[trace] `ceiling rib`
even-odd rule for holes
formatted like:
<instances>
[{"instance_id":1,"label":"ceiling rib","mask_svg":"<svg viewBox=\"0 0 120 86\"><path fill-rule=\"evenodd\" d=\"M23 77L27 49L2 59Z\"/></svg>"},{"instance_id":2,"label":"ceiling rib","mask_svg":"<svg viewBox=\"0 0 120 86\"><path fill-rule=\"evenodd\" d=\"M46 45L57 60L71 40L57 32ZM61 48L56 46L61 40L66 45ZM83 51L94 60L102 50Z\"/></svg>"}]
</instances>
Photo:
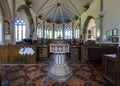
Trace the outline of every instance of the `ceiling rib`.
<instances>
[{"instance_id":1,"label":"ceiling rib","mask_svg":"<svg viewBox=\"0 0 120 86\"><path fill-rule=\"evenodd\" d=\"M70 15L69 11L65 8L63 6L63 9L71 19L72 20L73 20L75 19L71 16L73 15Z\"/></svg>"},{"instance_id":2,"label":"ceiling rib","mask_svg":"<svg viewBox=\"0 0 120 86\"><path fill-rule=\"evenodd\" d=\"M49 0L46 0L42 5L39 10L38 10L36 14L38 14L42 8L46 5Z\"/></svg>"},{"instance_id":3,"label":"ceiling rib","mask_svg":"<svg viewBox=\"0 0 120 86\"><path fill-rule=\"evenodd\" d=\"M61 16L64 24L65 21L64 20L62 9L61 10L62 6L60 9Z\"/></svg>"},{"instance_id":4,"label":"ceiling rib","mask_svg":"<svg viewBox=\"0 0 120 86\"><path fill-rule=\"evenodd\" d=\"M46 19L49 14L55 7L55 6L51 8L47 13L44 18Z\"/></svg>"},{"instance_id":5,"label":"ceiling rib","mask_svg":"<svg viewBox=\"0 0 120 86\"><path fill-rule=\"evenodd\" d=\"M46 7L42 8L41 7L41 12L44 11L50 7L55 6L57 4L52 4Z\"/></svg>"},{"instance_id":6,"label":"ceiling rib","mask_svg":"<svg viewBox=\"0 0 120 86\"><path fill-rule=\"evenodd\" d=\"M58 2L59 4L61 0L58 0Z\"/></svg>"},{"instance_id":7,"label":"ceiling rib","mask_svg":"<svg viewBox=\"0 0 120 86\"><path fill-rule=\"evenodd\" d=\"M57 7L56 6L55 12L53 16L53 23L55 23L55 20L57 11Z\"/></svg>"},{"instance_id":8,"label":"ceiling rib","mask_svg":"<svg viewBox=\"0 0 120 86\"><path fill-rule=\"evenodd\" d=\"M74 14L75 17L76 15L79 16L79 14L76 14L76 12L69 11L71 12L68 12ZM64 6L64 7L66 10L68 9Z\"/></svg>"},{"instance_id":9,"label":"ceiling rib","mask_svg":"<svg viewBox=\"0 0 120 86\"><path fill-rule=\"evenodd\" d=\"M80 17L80 14L78 10L71 0L69 0L73 7L75 8L79 15Z\"/></svg>"},{"instance_id":10,"label":"ceiling rib","mask_svg":"<svg viewBox=\"0 0 120 86\"><path fill-rule=\"evenodd\" d=\"M31 0L35 6L33 4L33 7L32 7L34 10L36 14L39 18L39 19L43 19L45 21L49 23L54 23L52 24L57 23L57 24L64 23L62 24L75 21L79 19L83 11L83 9L81 9L86 2L85 0ZM90 3L94 0L90 0L90 2L88 3ZM37 3L40 2L42 3ZM38 7L40 8L37 8Z\"/></svg>"},{"instance_id":11,"label":"ceiling rib","mask_svg":"<svg viewBox=\"0 0 120 86\"><path fill-rule=\"evenodd\" d=\"M72 9L71 7L64 4L62 4L64 7L69 9L73 11L70 12L75 11L72 13L76 13L76 10ZM79 14L78 13L78 15L79 15Z\"/></svg>"}]
</instances>

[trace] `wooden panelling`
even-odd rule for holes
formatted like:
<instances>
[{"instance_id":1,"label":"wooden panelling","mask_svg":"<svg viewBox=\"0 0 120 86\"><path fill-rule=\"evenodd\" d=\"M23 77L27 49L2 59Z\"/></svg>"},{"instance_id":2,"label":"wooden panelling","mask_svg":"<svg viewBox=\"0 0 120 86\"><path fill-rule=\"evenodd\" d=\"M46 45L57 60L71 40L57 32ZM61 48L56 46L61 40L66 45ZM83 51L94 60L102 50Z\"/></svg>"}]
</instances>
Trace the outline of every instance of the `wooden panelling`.
<instances>
[{"instance_id":1,"label":"wooden panelling","mask_svg":"<svg viewBox=\"0 0 120 86\"><path fill-rule=\"evenodd\" d=\"M87 58L88 59L87 55L88 56L87 46L81 45L81 61L82 63L86 63Z\"/></svg>"},{"instance_id":2,"label":"wooden panelling","mask_svg":"<svg viewBox=\"0 0 120 86\"><path fill-rule=\"evenodd\" d=\"M9 47L8 51L8 55L9 61L7 62L13 63L17 63L18 50L19 49L15 46L13 45L9 45L11 46L7 46Z\"/></svg>"},{"instance_id":3,"label":"wooden panelling","mask_svg":"<svg viewBox=\"0 0 120 86\"><path fill-rule=\"evenodd\" d=\"M48 51L49 53L48 48L47 46L38 46L37 48L38 56L38 60L48 60Z\"/></svg>"},{"instance_id":4,"label":"wooden panelling","mask_svg":"<svg viewBox=\"0 0 120 86\"><path fill-rule=\"evenodd\" d=\"M117 47L115 46L91 46L81 45L81 61L82 63L86 63L86 61L91 61L96 62L94 61L102 62L102 55L105 54L110 54L118 52L117 51Z\"/></svg>"},{"instance_id":5,"label":"wooden panelling","mask_svg":"<svg viewBox=\"0 0 120 86\"><path fill-rule=\"evenodd\" d=\"M8 46L0 46L0 51L1 63L7 63L9 59L8 56Z\"/></svg>"},{"instance_id":6,"label":"wooden panelling","mask_svg":"<svg viewBox=\"0 0 120 86\"><path fill-rule=\"evenodd\" d=\"M118 58L118 55L116 56L112 54L111 55L107 54L108 55L103 55L103 77L109 81L114 85L112 86L120 86L120 67L119 69L120 62L120 58ZM120 54L119 55L120 57Z\"/></svg>"},{"instance_id":7,"label":"wooden panelling","mask_svg":"<svg viewBox=\"0 0 120 86\"><path fill-rule=\"evenodd\" d=\"M10 63L14 64L15 63L35 63L36 61L36 46L30 45L11 45L7 46L0 46L0 54L1 62L6 64ZM33 49L34 53L33 55L26 54L20 55L19 52L21 48L29 48Z\"/></svg>"},{"instance_id":8,"label":"wooden panelling","mask_svg":"<svg viewBox=\"0 0 120 86\"><path fill-rule=\"evenodd\" d=\"M79 61L80 57L80 47L75 46L71 46L70 49L70 59L74 61Z\"/></svg>"},{"instance_id":9,"label":"wooden panelling","mask_svg":"<svg viewBox=\"0 0 120 86\"><path fill-rule=\"evenodd\" d=\"M17 62L20 63L36 63L36 46L28 45L26 46L17 46L18 52L17 51L18 55ZM34 50L34 54L33 55L29 54L22 54L24 55L19 54L19 52L21 48L30 48Z\"/></svg>"},{"instance_id":10,"label":"wooden panelling","mask_svg":"<svg viewBox=\"0 0 120 86\"><path fill-rule=\"evenodd\" d=\"M26 58L27 62L30 63L35 63L36 61L36 51L37 53L36 48L35 46L31 46L32 49L34 50L35 54L31 55L27 55Z\"/></svg>"},{"instance_id":11,"label":"wooden panelling","mask_svg":"<svg viewBox=\"0 0 120 86\"><path fill-rule=\"evenodd\" d=\"M117 52L117 47L113 47L109 46L105 47L107 46L102 47L98 46L94 46L92 47L87 47L88 55L89 60L101 60L102 62L102 55L105 54L113 54Z\"/></svg>"}]
</instances>

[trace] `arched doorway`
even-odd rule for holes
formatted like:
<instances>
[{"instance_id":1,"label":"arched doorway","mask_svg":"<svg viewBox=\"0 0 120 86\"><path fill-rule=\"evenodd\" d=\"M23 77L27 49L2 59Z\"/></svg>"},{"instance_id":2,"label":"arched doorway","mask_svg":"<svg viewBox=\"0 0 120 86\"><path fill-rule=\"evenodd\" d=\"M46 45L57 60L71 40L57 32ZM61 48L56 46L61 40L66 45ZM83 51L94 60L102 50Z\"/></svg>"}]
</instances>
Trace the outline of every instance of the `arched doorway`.
<instances>
[{"instance_id":1,"label":"arched doorway","mask_svg":"<svg viewBox=\"0 0 120 86\"><path fill-rule=\"evenodd\" d=\"M84 41L92 40L95 41L96 39L96 24L94 18L92 16L88 16L85 22L83 32L83 37Z\"/></svg>"},{"instance_id":2,"label":"arched doorway","mask_svg":"<svg viewBox=\"0 0 120 86\"><path fill-rule=\"evenodd\" d=\"M96 40L96 27L95 20L94 19L90 19L89 23L88 24L87 29L86 40Z\"/></svg>"}]
</instances>

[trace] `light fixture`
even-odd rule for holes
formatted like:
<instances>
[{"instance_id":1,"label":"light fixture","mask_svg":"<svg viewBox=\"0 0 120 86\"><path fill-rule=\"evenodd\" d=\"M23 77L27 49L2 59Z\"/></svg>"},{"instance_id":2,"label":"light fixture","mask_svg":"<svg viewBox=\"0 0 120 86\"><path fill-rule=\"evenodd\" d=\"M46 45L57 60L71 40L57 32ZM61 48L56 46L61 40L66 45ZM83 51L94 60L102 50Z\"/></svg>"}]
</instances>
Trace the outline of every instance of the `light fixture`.
<instances>
[{"instance_id":1,"label":"light fixture","mask_svg":"<svg viewBox=\"0 0 120 86\"><path fill-rule=\"evenodd\" d=\"M26 5L30 8L33 6L32 2L28 1L26 1Z\"/></svg>"},{"instance_id":2,"label":"light fixture","mask_svg":"<svg viewBox=\"0 0 120 86\"><path fill-rule=\"evenodd\" d=\"M78 20L79 18L76 14L74 17L75 20Z\"/></svg>"},{"instance_id":3,"label":"light fixture","mask_svg":"<svg viewBox=\"0 0 120 86\"><path fill-rule=\"evenodd\" d=\"M104 17L105 13L106 12L102 11L97 15L97 18L101 18Z\"/></svg>"},{"instance_id":4,"label":"light fixture","mask_svg":"<svg viewBox=\"0 0 120 86\"><path fill-rule=\"evenodd\" d=\"M89 6L88 4L87 4L83 6L83 10L86 11L88 10Z\"/></svg>"},{"instance_id":5,"label":"light fixture","mask_svg":"<svg viewBox=\"0 0 120 86\"><path fill-rule=\"evenodd\" d=\"M41 15L37 16L40 18L38 19L43 19L43 16Z\"/></svg>"},{"instance_id":6,"label":"light fixture","mask_svg":"<svg viewBox=\"0 0 120 86\"><path fill-rule=\"evenodd\" d=\"M50 19L46 19L47 22L50 23L51 23L51 20Z\"/></svg>"}]
</instances>

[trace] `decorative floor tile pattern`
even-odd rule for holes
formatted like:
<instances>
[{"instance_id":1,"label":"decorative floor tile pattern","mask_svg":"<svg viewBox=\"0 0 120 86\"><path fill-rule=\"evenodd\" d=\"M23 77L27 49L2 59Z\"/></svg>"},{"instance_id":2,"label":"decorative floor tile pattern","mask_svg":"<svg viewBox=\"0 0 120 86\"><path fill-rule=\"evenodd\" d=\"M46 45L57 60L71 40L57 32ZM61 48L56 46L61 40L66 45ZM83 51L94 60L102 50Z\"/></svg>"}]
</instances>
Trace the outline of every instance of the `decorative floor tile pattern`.
<instances>
[{"instance_id":1,"label":"decorative floor tile pattern","mask_svg":"<svg viewBox=\"0 0 120 86\"><path fill-rule=\"evenodd\" d=\"M18 65L14 64L15 65L11 64L5 65L7 64L2 64L2 71L1 82L2 86L113 86L105 80L102 76L102 72L98 70L95 69L92 65L86 64L82 64L79 62L69 62L70 69L71 69L73 74L71 78L65 81L61 81L57 82L48 77L48 71L50 67L51 63L52 62L41 62L37 64L16 64Z\"/></svg>"}]
</instances>

